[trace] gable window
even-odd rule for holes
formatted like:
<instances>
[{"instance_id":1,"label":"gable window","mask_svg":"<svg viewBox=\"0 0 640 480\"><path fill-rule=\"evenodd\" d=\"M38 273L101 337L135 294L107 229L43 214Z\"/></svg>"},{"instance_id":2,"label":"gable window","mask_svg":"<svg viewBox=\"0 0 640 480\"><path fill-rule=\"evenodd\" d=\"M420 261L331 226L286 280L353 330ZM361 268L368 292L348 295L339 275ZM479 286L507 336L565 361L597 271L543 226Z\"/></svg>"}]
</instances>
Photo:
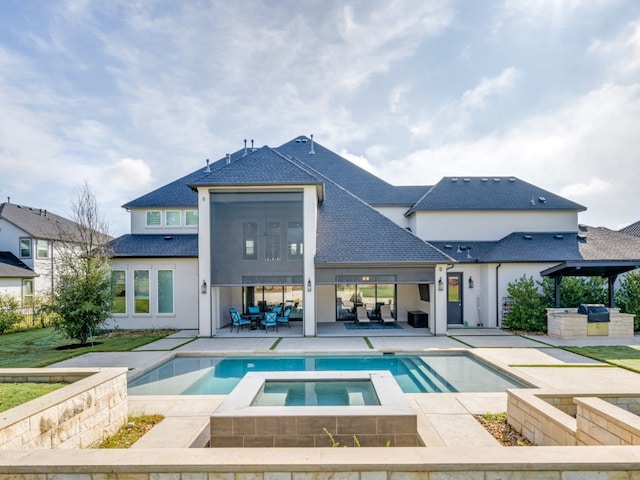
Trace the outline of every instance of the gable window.
<instances>
[{"instance_id":1,"label":"gable window","mask_svg":"<svg viewBox=\"0 0 640 480\"><path fill-rule=\"evenodd\" d=\"M33 279L22 279L22 306L24 307L33 305L33 299L34 295L33 290Z\"/></svg>"},{"instance_id":2,"label":"gable window","mask_svg":"<svg viewBox=\"0 0 640 480\"><path fill-rule=\"evenodd\" d=\"M111 303L112 313L117 314L126 314L126 270L112 270L111 275Z\"/></svg>"},{"instance_id":3,"label":"gable window","mask_svg":"<svg viewBox=\"0 0 640 480\"><path fill-rule=\"evenodd\" d=\"M161 212L159 211L147 211L146 214L146 226L149 227L160 227L161 225Z\"/></svg>"},{"instance_id":4,"label":"gable window","mask_svg":"<svg viewBox=\"0 0 640 480\"><path fill-rule=\"evenodd\" d=\"M198 225L198 211L196 210L189 210L185 212L185 226L190 227L194 227Z\"/></svg>"},{"instance_id":5,"label":"gable window","mask_svg":"<svg viewBox=\"0 0 640 480\"><path fill-rule=\"evenodd\" d=\"M19 239L19 243L20 257L23 258L31 258L32 256L32 240L29 238L21 238Z\"/></svg>"},{"instance_id":6,"label":"gable window","mask_svg":"<svg viewBox=\"0 0 640 480\"><path fill-rule=\"evenodd\" d=\"M302 224L297 222L289 222L287 228L287 251L289 259L297 259L302 258L304 253L303 246L303 237Z\"/></svg>"},{"instance_id":7,"label":"gable window","mask_svg":"<svg viewBox=\"0 0 640 480\"><path fill-rule=\"evenodd\" d=\"M180 226L181 224L181 212L179 211L166 211L165 214L165 226Z\"/></svg>"},{"instance_id":8,"label":"gable window","mask_svg":"<svg viewBox=\"0 0 640 480\"><path fill-rule=\"evenodd\" d=\"M37 258L42 259L50 258L49 257L49 242L46 240L39 240L41 239L37 240Z\"/></svg>"},{"instance_id":9,"label":"gable window","mask_svg":"<svg viewBox=\"0 0 640 480\"><path fill-rule=\"evenodd\" d=\"M149 292L149 270L134 270L134 313L150 313Z\"/></svg>"},{"instance_id":10,"label":"gable window","mask_svg":"<svg viewBox=\"0 0 640 480\"><path fill-rule=\"evenodd\" d=\"M265 243L265 260L272 261L277 261L281 259L281 230L279 222L266 222Z\"/></svg>"},{"instance_id":11,"label":"gable window","mask_svg":"<svg viewBox=\"0 0 640 480\"><path fill-rule=\"evenodd\" d=\"M257 222L244 222L243 225L243 258L246 260L257 260Z\"/></svg>"},{"instance_id":12,"label":"gable window","mask_svg":"<svg viewBox=\"0 0 640 480\"><path fill-rule=\"evenodd\" d=\"M174 274L173 270L158 270L157 275L158 305L158 314L170 314L174 313L174 284L173 280Z\"/></svg>"}]
</instances>

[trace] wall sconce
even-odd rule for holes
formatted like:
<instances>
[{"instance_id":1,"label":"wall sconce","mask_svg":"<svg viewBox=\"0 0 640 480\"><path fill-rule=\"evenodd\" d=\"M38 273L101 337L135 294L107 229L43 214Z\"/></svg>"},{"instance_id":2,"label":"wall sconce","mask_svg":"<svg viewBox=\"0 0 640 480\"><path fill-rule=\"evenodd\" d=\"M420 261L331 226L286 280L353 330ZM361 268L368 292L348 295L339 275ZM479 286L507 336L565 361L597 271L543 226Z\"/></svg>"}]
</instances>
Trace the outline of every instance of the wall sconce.
<instances>
[{"instance_id":1,"label":"wall sconce","mask_svg":"<svg viewBox=\"0 0 640 480\"><path fill-rule=\"evenodd\" d=\"M207 292L207 284L205 280L203 280L201 286L201 292L202 294L206 294Z\"/></svg>"},{"instance_id":2,"label":"wall sconce","mask_svg":"<svg viewBox=\"0 0 640 480\"><path fill-rule=\"evenodd\" d=\"M440 277L438 281L438 290L441 291L444 289L444 283L442 279L442 277Z\"/></svg>"},{"instance_id":3,"label":"wall sconce","mask_svg":"<svg viewBox=\"0 0 640 480\"><path fill-rule=\"evenodd\" d=\"M307 291L310 292L311 292L312 288L312 283L309 277L307 284Z\"/></svg>"},{"instance_id":4,"label":"wall sconce","mask_svg":"<svg viewBox=\"0 0 640 480\"><path fill-rule=\"evenodd\" d=\"M471 276L470 276L468 281L468 285L469 289L473 289L474 287L474 282Z\"/></svg>"}]
</instances>

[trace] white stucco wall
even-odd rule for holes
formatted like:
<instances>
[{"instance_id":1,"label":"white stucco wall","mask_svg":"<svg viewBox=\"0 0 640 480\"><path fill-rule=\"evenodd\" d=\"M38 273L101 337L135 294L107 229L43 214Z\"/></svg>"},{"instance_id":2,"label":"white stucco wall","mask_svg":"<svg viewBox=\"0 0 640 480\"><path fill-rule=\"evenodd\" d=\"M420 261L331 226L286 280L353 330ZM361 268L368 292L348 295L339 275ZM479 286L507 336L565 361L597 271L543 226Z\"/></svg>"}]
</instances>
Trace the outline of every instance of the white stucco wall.
<instances>
[{"instance_id":1,"label":"white stucco wall","mask_svg":"<svg viewBox=\"0 0 640 480\"><path fill-rule=\"evenodd\" d=\"M112 270L126 270L127 314L115 314L109 321L109 326L128 329L165 328L198 329L198 320L197 309L199 292L198 271L198 263L196 258L133 258L124 260L120 259L112 261ZM157 270L173 270L174 300L174 314L158 314ZM150 314L134 314L134 270L149 270L149 290Z\"/></svg>"},{"instance_id":2,"label":"white stucco wall","mask_svg":"<svg viewBox=\"0 0 640 480\"><path fill-rule=\"evenodd\" d=\"M197 210L196 206L188 208L158 208L130 209L131 234L194 234L198 233L198 226L185 226L185 211ZM146 227L146 211L160 211L162 220L161 226L155 227ZM181 217L181 226L165 226L165 211L180 211Z\"/></svg>"},{"instance_id":3,"label":"white stucco wall","mask_svg":"<svg viewBox=\"0 0 640 480\"><path fill-rule=\"evenodd\" d=\"M410 223L408 218L403 214L410 208L404 206L400 207L382 206L375 206L374 208L380 213L388 218L398 225L404 228L410 227Z\"/></svg>"},{"instance_id":4,"label":"white stucco wall","mask_svg":"<svg viewBox=\"0 0 640 480\"><path fill-rule=\"evenodd\" d=\"M577 213L570 211L537 211L533 212L523 211L469 211L463 212L448 211L444 212L418 212L412 216L412 229L420 238L431 241L465 240L470 241L493 241L498 240L514 232L534 232L577 231Z\"/></svg>"}]
</instances>

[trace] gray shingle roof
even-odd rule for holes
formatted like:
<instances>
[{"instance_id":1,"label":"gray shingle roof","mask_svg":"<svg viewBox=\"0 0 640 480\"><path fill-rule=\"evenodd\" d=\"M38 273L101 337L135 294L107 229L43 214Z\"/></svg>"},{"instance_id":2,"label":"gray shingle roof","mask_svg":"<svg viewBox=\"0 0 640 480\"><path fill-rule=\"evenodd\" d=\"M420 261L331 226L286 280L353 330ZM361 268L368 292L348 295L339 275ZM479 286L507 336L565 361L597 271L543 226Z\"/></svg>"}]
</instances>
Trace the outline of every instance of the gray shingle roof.
<instances>
[{"instance_id":1,"label":"gray shingle roof","mask_svg":"<svg viewBox=\"0 0 640 480\"><path fill-rule=\"evenodd\" d=\"M626 234L640 237L640 221L638 221L626 227L622 228L619 232Z\"/></svg>"},{"instance_id":2,"label":"gray shingle roof","mask_svg":"<svg viewBox=\"0 0 640 480\"><path fill-rule=\"evenodd\" d=\"M551 210L564 210L585 211L585 207L514 177L444 177L419 200L411 210L416 211L489 210L526 210L530 211Z\"/></svg>"},{"instance_id":3,"label":"gray shingle roof","mask_svg":"<svg viewBox=\"0 0 640 480\"><path fill-rule=\"evenodd\" d=\"M319 179L270 147L265 146L237 159L209 173L205 173L189 184L194 187L201 185L257 185L320 184Z\"/></svg>"},{"instance_id":4,"label":"gray shingle roof","mask_svg":"<svg viewBox=\"0 0 640 480\"><path fill-rule=\"evenodd\" d=\"M112 254L113 258L134 257L198 257L198 234L192 234L170 235L158 234L154 235L140 234L127 234L112 240L109 244L112 250Z\"/></svg>"},{"instance_id":5,"label":"gray shingle roof","mask_svg":"<svg viewBox=\"0 0 640 480\"><path fill-rule=\"evenodd\" d=\"M0 278L33 278L38 276L35 272L13 254L9 252L0 252Z\"/></svg>"},{"instance_id":6,"label":"gray shingle roof","mask_svg":"<svg viewBox=\"0 0 640 480\"><path fill-rule=\"evenodd\" d=\"M51 240L69 240L69 236L76 232L78 225L74 222L65 218L43 209L35 208L9 203L2 203L0 206L0 217L16 226L31 236L35 238Z\"/></svg>"},{"instance_id":7,"label":"gray shingle roof","mask_svg":"<svg viewBox=\"0 0 640 480\"><path fill-rule=\"evenodd\" d=\"M317 244L316 263L370 264L375 263L449 263L452 259L407 230L402 228L333 182L327 181L325 186L326 199L319 207L317 235Z\"/></svg>"},{"instance_id":8,"label":"gray shingle roof","mask_svg":"<svg viewBox=\"0 0 640 480\"><path fill-rule=\"evenodd\" d=\"M533 262L590 261L603 260L640 260L640 238L635 237L599 227L580 226L579 232L515 232L496 242L435 241L430 243L462 263Z\"/></svg>"}]
</instances>

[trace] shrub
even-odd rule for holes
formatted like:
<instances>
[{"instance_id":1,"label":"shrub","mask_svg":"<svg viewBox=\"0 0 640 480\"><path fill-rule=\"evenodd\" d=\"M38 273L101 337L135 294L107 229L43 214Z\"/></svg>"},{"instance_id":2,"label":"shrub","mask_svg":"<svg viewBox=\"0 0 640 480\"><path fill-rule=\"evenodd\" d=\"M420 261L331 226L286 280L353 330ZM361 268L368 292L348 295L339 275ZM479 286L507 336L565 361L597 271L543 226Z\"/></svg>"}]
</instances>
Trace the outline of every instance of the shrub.
<instances>
[{"instance_id":1,"label":"shrub","mask_svg":"<svg viewBox=\"0 0 640 480\"><path fill-rule=\"evenodd\" d=\"M508 284L507 290L508 294L513 300L510 310L506 313L503 325L508 328L517 330L534 331L547 331L546 315L546 311L542 296L539 292L532 277L528 278L525 274L523 276Z\"/></svg>"},{"instance_id":2,"label":"shrub","mask_svg":"<svg viewBox=\"0 0 640 480\"><path fill-rule=\"evenodd\" d=\"M584 303L607 304L607 284L605 279L598 277L563 277L560 283L560 305L564 308L575 308ZM543 301L546 307L555 307L555 301L554 297L555 285L554 279L546 277L539 283L542 289Z\"/></svg>"},{"instance_id":3,"label":"shrub","mask_svg":"<svg viewBox=\"0 0 640 480\"><path fill-rule=\"evenodd\" d=\"M0 334L2 334L13 326L21 321L21 316L18 312L19 304L16 298L8 294L0 293Z\"/></svg>"},{"instance_id":4,"label":"shrub","mask_svg":"<svg viewBox=\"0 0 640 480\"><path fill-rule=\"evenodd\" d=\"M620 307L622 312L636 315L635 316L634 323L634 330L640 330L640 272L632 272L624 276L615 295L615 303Z\"/></svg>"}]
</instances>

